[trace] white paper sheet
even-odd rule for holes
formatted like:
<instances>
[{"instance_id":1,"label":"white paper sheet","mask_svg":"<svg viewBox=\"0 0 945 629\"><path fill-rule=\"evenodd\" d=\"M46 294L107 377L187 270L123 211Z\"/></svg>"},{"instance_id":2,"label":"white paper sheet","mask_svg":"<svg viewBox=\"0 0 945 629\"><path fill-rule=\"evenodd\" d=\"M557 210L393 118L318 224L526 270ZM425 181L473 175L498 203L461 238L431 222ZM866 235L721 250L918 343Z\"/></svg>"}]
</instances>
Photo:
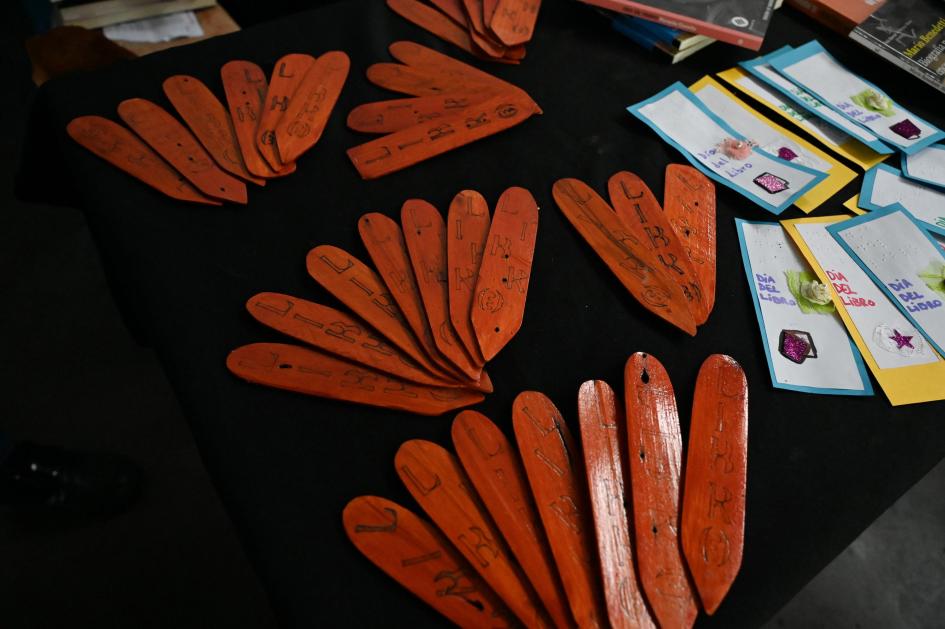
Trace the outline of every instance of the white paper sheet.
<instances>
[{"instance_id":1,"label":"white paper sheet","mask_svg":"<svg viewBox=\"0 0 945 629\"><path fill-rule=\"evenodd\" d=\"M193 11L185 11L151 18L103 27L104 36L110 40L140 43L158 43L186 37L199 37L205 34Z\"/></svg>"},{"instance_id":2,"label":"white paper sheet","mask_svg":"<svg viewBox=\"0 0 945 629\"><path fill-rule=\"evenodd\" d=\"M936 186L945 187L945 145L939 144L934 144L914 154L903 156L903 172L909 177Z\"/></svg>"}]
</instances>

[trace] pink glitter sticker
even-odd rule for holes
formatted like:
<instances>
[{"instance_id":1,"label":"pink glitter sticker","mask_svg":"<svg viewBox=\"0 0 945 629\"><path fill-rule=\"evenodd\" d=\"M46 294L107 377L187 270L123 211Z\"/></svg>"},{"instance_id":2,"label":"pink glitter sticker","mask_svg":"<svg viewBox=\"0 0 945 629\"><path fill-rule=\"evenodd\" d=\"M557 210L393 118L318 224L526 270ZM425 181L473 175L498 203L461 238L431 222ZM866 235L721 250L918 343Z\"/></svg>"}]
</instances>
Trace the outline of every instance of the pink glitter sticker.
<instances>
[{"instance_id":1,"label":"pink glitter sticker","mask_svg":"<svg viewBox=\"0 0 945 629\"><path fill-rule=\"evenodd\" d=\"M779 353L793 362L797 364L801 364L808 358L817 358L817 353L810 333L798 330L782 330L779 339Z\"/></svg>"},{"instance_id":2,"label":"pink glitter sticker","mask_svg":"<svg viewBox=\"0 0 945 629\"><path fill-rule=\"evenodd\" d=\"M889 128L894 132L908 140L914 140L919 138L921 134L921 130L909 119L905 119L892 125Z\"/></svg>"},{"instance_id":3,"label":"pink glitter sticker","mask_svg":"<svg viewBox=\"0 0 945 629\"><path fill-rule=\"evenodd\" d=\"M787 161L791 161L797 158L798 156L791 148L787 147L780 147L778 150L778 157L782 159Z\"/></svg>"},{"instance_id":4,"label":"pink glitter sticker","mask_svg":"<svg viewBox=\"0 0 945 629\"><path fill-rule=\"evenodd\" d=\"M789 186L787 181L777 176L767 172L766 172L752 179L754 183L762 188L770 194L775 194L788 189Z\"/></svg>"}]
</instances>

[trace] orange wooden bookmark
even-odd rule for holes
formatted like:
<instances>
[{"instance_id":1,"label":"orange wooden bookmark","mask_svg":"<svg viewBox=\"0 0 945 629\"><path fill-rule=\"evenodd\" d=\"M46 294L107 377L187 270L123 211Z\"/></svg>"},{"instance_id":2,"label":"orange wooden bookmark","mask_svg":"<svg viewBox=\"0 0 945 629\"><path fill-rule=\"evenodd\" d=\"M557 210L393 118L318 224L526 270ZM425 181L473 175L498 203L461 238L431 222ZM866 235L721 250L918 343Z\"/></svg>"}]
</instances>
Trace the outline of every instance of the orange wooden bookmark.
<instances>
[{"instance_id":1,"label":"orange wooden bookmark","mask_svg":"<svg viewBox=\"0 0 945 629\"><path fill-rule=\"evenodd\" d=\"M713 614L729 590L740 568L743 553L747 466L748 400L747 381L741 366L731 357L716 354L707 358L700 369L695 389L684 490L682 517L682 547L706 613Z\"/></svg>"},{"instance_id":2,"label":"orange wooden bookmark","mask_svg":"<svg viewBox=\"0 0 945 629\"><path fill-rule=\"evenodd\" d=\"M363 179L373 179L402 169L435 156L507 129L519 124L537 112L537 105L522 92L501 94L454 114L402 130L349 149L347 154Z\"/></svg>"},{"instance_id":3,"label":"orange wooden bookmark","mask_svg":"<svg viewBox=\"0 0 945 629\"><path fill-rule=\"evenodd\" d=\"M444 371L459 379L465 380L465 376L443 356L439 352L430 327L399 223L380 213L367 213L359 219L358 227L362 240L374 265L400 309L408 325L424 350L433 362Z\"/></svg>"},{"instance_id":4,"label":"orange wooden bookmark","mask_svg":"<svg viewBox=\"0 0 945 629\"><path fill-rule=\"evenodd\" d=\"M557 627L570 627L573 622L540 519L534 505L523 469L514 448L495 424L482 414L474 411L462 411L455 417L451 431L453 443L465 471L510 548Z\"/></svg>"},{"instance_id":5,"label":"orange wooden bookmark","mask_svg":"<svg viewBox=\"0 0 945 629\"><path fill-rule=\"evenodd\" d=\"M450 319L449 304L448 271L446 261L447 247L445 222L437 209L421 199L409 199L402 205L401 218L405 241L418 287L437 348L470 379L477 380L482 369L482 363L476 364L467 352L454 330Z\"/></svg>"},{"instance_id":6,"label":"orange wooden bookmark","mask_svg":"<svg viewBox=\"0 0 945 629\"><path fill-rule=\"evenodd\" d=\"M485 362L472 324L471 313L478 277L490 225L489 209L486 200L478 192L467 190L458 193L450 204L447 221L447 260L450 318L457 333L471 355L481 364Z\"/></svg>"},{"instance_id":7,"label":"orange wooden bookmark","mask_svg":"<svg viewBox=\"0 0 945 629\"><path fill-rule=\"evenodd\" d=\"M522 325L529 282L537 235L539 214L538 206L528 189L513 186L502 193L496 206L476 285L471 319L481 351L488 362L514 337Z\"/></svg>"},{"instance_id":8,"label":"orange wooden bookmark","mask_svg":"<svg viewBox=\"0 0 945 629\"><path fill-rule=\"evenodd\" d=\"M478 502L468 480L454 456L438 445L428 441L412 440L402 444L395 456L396 471L408 490L436 525L503 600L511 611L528 627L548 627L548 622L520 570L511 558L499 532L493 528L491 521Z\"/></svg>"},{"instance_id":9,"label":"orange wooden bookmark","mask_svg":"<svg viewBox=\"0 0 945 629\"><path fill-rule=\"evenodd\" d=\"M514 624L506 607L492 589L488 587L470 565L433 526L398 504L380 497L361 496L349 501L343 512L343 523L347 536L363 555L400 584L458 626L480 628L509 627Z\"/></svg>"},{"instance_id":10,"label":"orange wooden bookmark","mask_svg":"<svg viewBox=\"0 0 945 629\"><path fill-rule=\"evenodd\" d=\"M255 175L265 178L281 177L295 171L295 164L288 164L278 172L273 169L256 144L256 132L261 118L267 90L266 76L259 66L251 62L238 60L229 62L221 67L221 78L226 96L231 118L246 168Z\"/></svg>"},{"instance_id":11,"label":"orange wooden bookmark","mask_svg":"<svg viewBox=\"0 0 945 629\"><path fill-rule=\"evenodd\" d=\"M425 96L368 103L355 107L348 115L347 124L352 130L369 133L392 133L422 123L444 117L486 100L487 95L478 94L474 95L451 94L449 95Z\"/></svg>"},{"instance_id":12,"label":"orange wooden bookmark","mask_svg":"<svg viewBox=\"0 0 945 629\"><path fill-rule=\"evenodd\" d=\"M276 62L263 103L261 116L255 133L257 147L272 169L280 172L289 166L293 163L286 164L277 151L275 130L307 72L315 62L315 58L306 54L293 53L284 56Z\"/></svg>"},{"instance_id":13,"label":"orange wooden bookmark","mask_svg":"<svg viewBox=\"0 0 945 629\"><path fill-rule=\"evenodd\" d=\"M612 206L632 235L653 253L662 266L663 271L679 285L685 297L696 324L700 325L706 321L709 313L699 278L695 272L683 244L653 194L639 176L629 172L624 171L614 174L609 181L608 186Z\"/></svg>"},{"instance_id":14,"label":"orange wooden bookmark","mask_svg":"<svg viewBox=\"0 0 945 629\"><path fill-rule=\"evenodd\" d=\"M517 396L513 404L513 427L528 479L573 615L579 627L606 627L607 612L601 596L601 583L594 550L593 525L587 505L585 481L579 452L558 410L545 395L535 392L523 392Z\"/></svg>"},{"instance_id":15,"label":"orange wooden bookmark","mask_svg":"<svg viewBox=\"0 0 945 629\"><path fill-rule=\"evenodd\" d=\"M613 390L604 381L589 381L582 384L578 396L578 410L582 443L590 497L590 504L596 530L597 545L610 624L614 629L627 628L655 628L655 624L646 605L636 572L631 530L625 505L624 467L626 460L621 451L623 413L618 408Z\"/></svg>"},{"instance_id":16,"label":"orange wooden bookmark","mask_svg":"<svg viewBox=\"0 0 945 629\"><path fill-rule=\"evenodd\" d=\"M253 296L246 303L247 310L256 320L271 328L330 353L383 372L417 383L445 387L457 387L462 385L435 377L424 370L419 364L397 348L390 345L361 321L335 309L288 295L264 292Z\"/></svg>"},{"instance_id":17,"label":"orange wooden bookmark","mask_svg":"<svg viewBox=\"0 0 945 629\"><path fill-rule=\"evenodd\" d=\"M387 6L402 17L447 42L453 44L471 54L477 54L473 46L471 39L467 30L439 11L416 0L386 0Z\"/></svg>"},{"instance_id":18,"label":"orange wooden bookmark","mask_svg":"<svg viewBox=\"0 0 945 629\"><path fill-rule=\"evenodd\" d=\"M232 373L249 382L316 396L426 415L436 415L481 402L485 397L480 393L466 389L434 387L412 383L327 354L303 347L278 343L258 343L239 347L227 356L227 366Z\"/></svg>"},{"instance_id":19,"label":"orange wooden bookmark","mask_svg":"<svg viewBox=\"0 0 945 629\"><path fill-rule=\"evenodd\" d=\"M422 70L428 75L439 75L454 80L458 77L464 78L467 84L480 84L487 87L487 91L496 92L516 91L520 89L490 74L452 57L411 41L396 41L389 46L389 53L400 62L418 70Z\"/></svg>"},{"instance_id":20,"label":"orange wooden bookmark","mask_svg":"<svg viewBox=\"0 0 945 629\"><path fill-rule=\"evenodd\" d=\"M350 67L350 60L344 52L332 51L321 55L309 69L302 81L275 129L276 144L279 156L285 162L293 162L319 140L345 83Z\"/></svg>"},{"instance_id":21,"label":"orange wooden bookmark","mask_svg":"<svg viewBox=\"0 0 945 629\"><path fill-rule=\"evenodd\" d=\"M451 95L497 94L492 84L469 81L465 76L453 76L432 72L428 70L398 63L381 62L370 65L366 72L368 80L382 88L418 97Z\"/></svg>"},{"instance_id":22,"label":"orange wooden bookmark","mask_svg":"<svg viewBox=\"0 0 945 629\"><path fill-rule=\"evenodd\" d=\"M185 75L174 75L163 81L163 91L178 113L203 146L221 168L231 174L258 185L265 185L265 180L254 176L248 171L243 159L233 125L227 110L211 91L197 78Z\"/></svg>"},{"instance_id":23,"label":"orange wooden bookmark","mask_svg":"<svg viewBox=\"0 0 945 629\"><path fill-rule=\"evenodd\" d=\"M429 3L438 9L458 25L462 27L466 26L467 22L466 14L463 4L463 0L429 0Z\"/></svg>"},{"instance_id":24,"label":"orange wooden bookmark","mask_svg":"<svg viewBox=\"0 0 945 629\"><path fill-rule=\"evenodd\" d=\"M710 179L693 167L681 164L668 164L665 171L665 180L663 210L686 249L702 288L707 310L710 313L714 305L716 288L716 194L714 185Z\"/></svg>"},{"instance_id":25,"label":"orange wooden bookmark","mask_svg":"<svg viewBox=\"0 0 945 629\"><path fill-rule=\"evenodd\" d=\"M510 47L525 43L532 38L537 17L542 0L498 0L489 25L492 31L501 42Z\"/></svg>"},{"instance_id":26,"label":"orange wooden bookmark","mask_svg":"<svg viewBox=\"0 0 945 629\"><path fill-rule=\"evenodd\" d=\"M588 185L576 179L560 179L553 186L553 195L557 204L569 221L633 296L648 310L691 335L695 335L696 327L685 297L679 287L659 269L651 253L631 235L609 205Z\"/></svg>"},{"instance_id":27,"label":"orange wooden bookmark","mask_svg":"<svg viewBox=\"0 0 945 629\"><path fill-rule=\"evenodd\" d=\"M119 116L139 136L205 195L242 204L247 203L247 191L244 183L219 169L211 157L188 130L170 114L156 104L140 98L124 100L118 107Z\"/></svg>"},{"instance_id":28,"label":"orange wooden bookmark","mask_svg":"<svg viewBox=\"0 0 945 629\"><path fill-rule=\"evenodd\" d=\"M474 44L479 47L481 51L490 57L501 58L506 54L506 47L502 42L498 41L492 33L487 31L482 16L482 0L462 0L463 7L467 22L467 29Z\"/></svg>"},{"instance_id":29,"label":"orange wooden bookmark","mask_svg":"<svg viewBox=\"0 0 945 629\"><path fill-rule=\"evenodd\" d=\"M147 145L124 127L108 119L97 116L83 116L73 119L67 126L67 132L76 142L121 170L168 196L179 200L209 205L222 205L219 201L203 195Z\"/></svg>"},{"instance_id":30,"label":"orange wooden bookmark","mask_svg":"<svg viewBox=\"0 0 945 629\"><path fill-rule=\"evenodd\" d=\"M699 611L687 577L679 540L679 514L682 444L676 402L671 382L664 368L654 357L635 352L627 361L624 374L628 441L628 456L630 463L637 556L640 579L654 615L661 627L691 627Z\"/></svg>"}]
</instances>

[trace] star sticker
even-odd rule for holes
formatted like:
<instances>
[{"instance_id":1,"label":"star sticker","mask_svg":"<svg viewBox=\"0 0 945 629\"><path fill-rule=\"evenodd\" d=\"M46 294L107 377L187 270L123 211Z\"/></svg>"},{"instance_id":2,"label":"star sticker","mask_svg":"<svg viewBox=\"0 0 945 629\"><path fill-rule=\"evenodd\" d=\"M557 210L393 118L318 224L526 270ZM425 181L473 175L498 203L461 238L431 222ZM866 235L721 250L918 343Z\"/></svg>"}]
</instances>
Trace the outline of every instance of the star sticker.
<instances>
[{"instance_id":1,"label":"star sticker","mask_svg":"<svg viewBox=\"0 0 945 629\"><path fill-rule=\"evenodd\" d=\"M899 331L894 329L894 335L889 337L891 340L895 341L897 345L897 349L902 349L903 347L907 347L911 349L915 349L911 342L913 336L908 336L902 335Z\"/></svg>"}]
</instances>

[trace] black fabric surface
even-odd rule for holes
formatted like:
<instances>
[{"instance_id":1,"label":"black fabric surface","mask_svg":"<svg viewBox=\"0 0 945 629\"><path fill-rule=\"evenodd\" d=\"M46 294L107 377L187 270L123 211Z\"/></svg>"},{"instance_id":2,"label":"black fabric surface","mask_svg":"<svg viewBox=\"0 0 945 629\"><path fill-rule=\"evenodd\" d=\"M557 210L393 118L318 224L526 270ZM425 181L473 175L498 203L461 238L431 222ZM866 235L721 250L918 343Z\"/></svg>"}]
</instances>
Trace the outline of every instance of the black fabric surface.
<instances>
[{"instance_id":1,"label":"black fabric surface","mask_svg":"<svg viewBox=\"0 0 945 629\"><path fill-rule=\"evenodd\" d=\"M208 468L285 626L426 626L444 622L359 555L343 535L340 513L347 500L361 494L380 494L417 509L395 475L392 458L400 442L417 437L448 445L451 416L431 418L338 403L246 384L225 371L227 351L248 342L283 340L247 316L242 305L255 291L279 291L335 305L305 273L304 256L315 244L336 244L367 260L355 226L362 212L381 211L397 218L403 200L421 196L445 211L454 193L476 188L493 204L503 189L514 184L531 189L542 209L524 328L488 368L497 390L477 407L509 433L512 398L522 390L541 390L555 401L576 433L576 393L582 381L600 377L620 390L623 363L633 351L649 351L663 362L675 384L685 437L696 372L710 353L729 353L746 368L751 390L746 544L742 571L715 618L700 617L698 626L756 626L768 618L900 495L945 455L943 403L892 409L881 393L869 398L819 396L772 389L738 249L733 216L770 221L773 217L726 188L718 187L718 293L715 312L692 339L649 314L633 300L568 224L550 197L551 184L560 177L579 177L604 193L608 176L622 168L639 173L661 197L664 166L682 158L624 110L626 106L650 96L677 79L689 84L706 73L720 71L754 54L718 43L676 67L620 38L591 9L573 2L547 1L525 61L519 67L487 66L488 70L528 90L546 113L504 133L379 180L362 182L343 151L368 139L345 128L344 117L357 104L396 96L369 84L363 73L370 63L390 60L387 44L408 38L470 60L391 13L379 2L340 3L181 49L48 83L35 101L19 181L20 196L77 206L86 212L119 301L135 329L156 348L185 410ZM125 97L146 97L168 106L160 88L164 78L177 73L193 73L222 97L218 68L231 59L251 59L269 71L277 58L289 52L321 53L335 48L349 53L353 70L324 136L291 177L251 190L249 207L196 208L166 199L72 143L65 133L65 124L76 115L97 114L117 119L116 106ZM891 96L933 123L945 124L942 94L785 8L775 16L764 51L818 37L844 62L888 90ZM859 184L859 179L817 213L837 211Z\"/></svg>"}]
</instances>

